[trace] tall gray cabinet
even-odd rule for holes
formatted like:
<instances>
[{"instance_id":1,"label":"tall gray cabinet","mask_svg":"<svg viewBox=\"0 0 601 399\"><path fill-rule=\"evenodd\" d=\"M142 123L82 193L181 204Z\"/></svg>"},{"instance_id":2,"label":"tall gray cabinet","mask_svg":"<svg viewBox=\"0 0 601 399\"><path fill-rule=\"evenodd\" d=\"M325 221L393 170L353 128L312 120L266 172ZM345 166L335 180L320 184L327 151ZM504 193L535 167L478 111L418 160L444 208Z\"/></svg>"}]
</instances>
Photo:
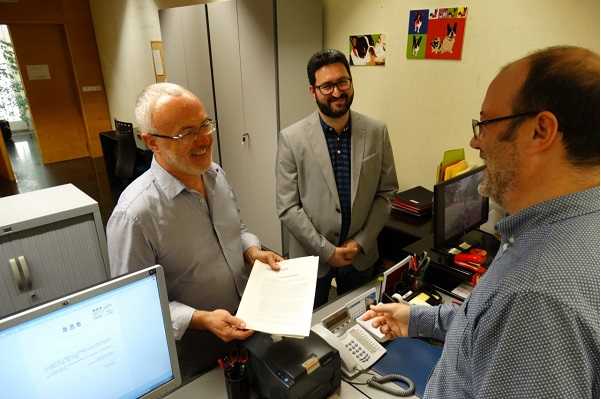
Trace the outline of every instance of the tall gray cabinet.
<instances>
[{"instance_id":1,"label":"tall gray cabinet","mask_svg":"<svg viewBox=\"0 0 601 399\"><path fill-rule=\"evenodd\" d=\"M161 29L168 80L188 87L200 97L207 106L207 112L218 120L219 159L236 194L242 218L251 231L259 236L263 245L279 252L283 250L281 228L275 205L275 164L278 132L316 109L314 100L309 96L306 65L310 55L322 48L322 0L228 0L193 6L165 9L160 12Z\"/></svg>"},{"instance_id":2,"label":"tall gray cabinet","mask_svg":"<svg viewBox=\"0 0 601 399\"><path fill-rule=\"evenodd\" d=\"M0 198L0 319L4 316L83 288L104 281L108 278L108 259L105 235L97 202L71 184L67 184L46 189Z\"/></svg>"}]
</instances>

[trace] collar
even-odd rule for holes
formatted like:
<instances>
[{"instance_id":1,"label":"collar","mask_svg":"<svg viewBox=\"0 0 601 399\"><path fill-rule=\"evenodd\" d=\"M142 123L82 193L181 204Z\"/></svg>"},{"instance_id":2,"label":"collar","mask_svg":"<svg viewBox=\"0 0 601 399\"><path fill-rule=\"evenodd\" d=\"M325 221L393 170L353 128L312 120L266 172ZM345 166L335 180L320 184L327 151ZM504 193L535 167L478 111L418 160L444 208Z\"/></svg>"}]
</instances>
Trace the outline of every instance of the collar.
<instances>
[{"instance_id":1,"label":"collar","mask_svg":"<svg viewBox=\"0 0 601 399\"><path fill-rule=\"evenodd\" d=\"M154 155L151 164L150 171L153 175L158 186L163 192L169 200L173 199L183 191L191 191L178 179L167 171L157 162ZM213 162L205 174L204 173L205 181L205 186L208 180L213 181L218 171L218 166Z\"/></svg>"},{"instance_id":2,"label":"collar","mask_svg":"<svg viewBox=\"0 0 601 399\"><path fill-rule=\"evenodd\" d=\"M318 117L323 131L327 134L331 134L338 135L334 128L330 126L323 120L321 116L318 111ZM347 124L341 132L340 135L346 134L350 134L352 126L351 120L352 118L351 113L349 113L349 119Z\"/></svg>"},{"instance_id":3,"label":"collar","mask_svg":"<svg viewBox=\"0 0 601 399\"><path fill-rule=\"evenodd\" d=\"M599 187L595 187L582 191L573 193L539 203L524 209L516 214L504 218L496 224L496 228L503 238L512 241L523 233L545 225L553 224L559 221L576 217L591 213L599 213Z\"/></svg>"}]
</instances>

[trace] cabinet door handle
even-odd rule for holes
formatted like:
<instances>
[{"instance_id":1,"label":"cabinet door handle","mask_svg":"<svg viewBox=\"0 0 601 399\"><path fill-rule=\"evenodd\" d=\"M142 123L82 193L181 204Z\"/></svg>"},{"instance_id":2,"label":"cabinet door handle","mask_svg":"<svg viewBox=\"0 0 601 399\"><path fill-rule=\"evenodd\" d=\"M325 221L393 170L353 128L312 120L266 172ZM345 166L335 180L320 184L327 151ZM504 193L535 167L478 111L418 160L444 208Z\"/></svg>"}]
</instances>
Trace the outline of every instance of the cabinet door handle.
<instances>
[{"instance_id":1,"label":"cabinet door handle","mask_svg":"<svg viewBox=\"0 0 601 399\"><path fill-rule=\"evenodd\" d=\"M17 285L18 290L21 292L25 291L24 290L24 280L20 270L20 268L15 258L11 258L10 257L9 262L13 276Z\"/></svg>"},{"instance_id":2,"label":"cabinet door handle","mask_svg":"<svg viewBox=\"0 0 601 399\"><path fill-rule=\"evenodd\" d=\"M32 289L32 284L31 280L28 266L24 256L19 256L17 259L13 258L9 258L9 262L11 269L11 271L16 282L18 290L21 292L24 292Z\"/></svg>"},{"instance_id":3,"label":"cabinet door handle","mask_svg":"<svg viewBox=\"0 0 601 399\"><path fill-rule=\"evenodd\" d=\"M28 291L32 289L32 283L30 271L25 256L19 256L18 259L19 263L21 267L22 274L25 281L25 287Z\"/></svg>"}]
</instances>

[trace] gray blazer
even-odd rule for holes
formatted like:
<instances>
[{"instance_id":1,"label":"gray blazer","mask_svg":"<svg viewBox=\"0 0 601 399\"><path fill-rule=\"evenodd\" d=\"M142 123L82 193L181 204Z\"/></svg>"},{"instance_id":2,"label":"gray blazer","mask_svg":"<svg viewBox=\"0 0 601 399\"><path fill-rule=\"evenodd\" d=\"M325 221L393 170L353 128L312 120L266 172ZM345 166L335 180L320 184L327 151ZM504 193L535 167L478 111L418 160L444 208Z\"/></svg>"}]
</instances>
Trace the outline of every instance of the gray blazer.
<instances>
[{"instance_id":1,"label":"gray blazer","mask_svg":"<svg viewBox=\"0 0 601 399\"><path fill-rule=\"evenodd\" d=\"M283 130L279 136L276 166L276 204L279 217L289 232L289 254L291 258L312 255L319 256L319 277L323 277L329 269L327 261L333 253L338 242L342 219L337 188L325 137L320 123L318 113L314 112L302 120ZM378 260L377 237L389 217L390 211L390 196L398 187L392 151L386 126L383 123L351 110L352 129L351 136L352 167L351 188L351 220L348 238L356 240L364 250L354 258L353 265L357 270L366 270Z\"/></svg>"}]
</instances>

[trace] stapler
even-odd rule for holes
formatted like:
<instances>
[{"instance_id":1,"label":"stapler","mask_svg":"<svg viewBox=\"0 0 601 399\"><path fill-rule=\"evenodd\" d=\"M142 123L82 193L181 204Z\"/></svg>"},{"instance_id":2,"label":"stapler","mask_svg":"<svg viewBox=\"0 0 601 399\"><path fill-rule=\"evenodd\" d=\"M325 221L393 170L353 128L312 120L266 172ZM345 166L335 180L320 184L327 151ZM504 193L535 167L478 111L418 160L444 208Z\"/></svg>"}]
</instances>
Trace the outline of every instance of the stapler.
<instances>
[{"instance_id":1,"label":"stapler","mask_svg":"<svg viewBox=\"0 0 601 399\"><path fill-rule=\"evenodd\" d=\"M464 252L454 255L453 260L454 265L461 268L465 269L474 273L470 281L471 286L475 286L476 285L481 275L483 275L487 269L483 266L486 262L487 258L487 253L485 250L473 248L468 251Z\"/></svg>"}]
</instances>

